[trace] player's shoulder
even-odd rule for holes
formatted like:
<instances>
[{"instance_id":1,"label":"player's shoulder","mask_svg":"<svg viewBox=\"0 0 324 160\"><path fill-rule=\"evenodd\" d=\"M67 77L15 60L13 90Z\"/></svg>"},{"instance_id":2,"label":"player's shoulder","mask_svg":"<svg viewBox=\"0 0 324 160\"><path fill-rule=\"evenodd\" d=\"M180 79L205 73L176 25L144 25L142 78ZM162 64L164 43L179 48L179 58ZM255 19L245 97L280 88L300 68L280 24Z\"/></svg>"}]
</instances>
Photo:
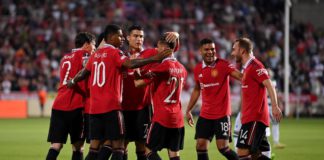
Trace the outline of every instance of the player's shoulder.
<instances>
[{"instance_id":1,"label":"player's shoulder","mask_svg":"<svg viewBox=\"0 0 324 160\"><path fill-rule=\"evenodd\" d=\"M251 62L250 65L252 69L257 70L255 69L265 68L261 61L257 60L259 59L254 58Z\"/></svg>"},{"instance_id":2,"label":"player's shoulder","mask_svg":"<svg viewBox=\"0 0 324 160\"><path fill-rule=\"evenodd\" d=\"M140 53L140 57L145 58L150 57L158 53L158 51L154 48L149 48L151 49L146 49L141 52Z\"/></svg>"}]
</instances>

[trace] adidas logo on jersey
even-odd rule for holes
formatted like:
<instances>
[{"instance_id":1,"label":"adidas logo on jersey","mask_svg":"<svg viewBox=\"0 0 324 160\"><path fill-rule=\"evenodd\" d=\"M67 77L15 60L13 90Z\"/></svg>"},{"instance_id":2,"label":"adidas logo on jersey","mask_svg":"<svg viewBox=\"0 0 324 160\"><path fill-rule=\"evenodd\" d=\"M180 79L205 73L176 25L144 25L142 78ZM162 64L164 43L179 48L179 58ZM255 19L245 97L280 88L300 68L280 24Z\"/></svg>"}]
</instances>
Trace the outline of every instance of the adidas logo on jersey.
<instances>
[{"instance_id":1,"label":"adidas logo on jersey","mask_svg":"<svg viewBox=\"0 0 324 160\"><path fill-rule=\"evenodd\" d=\"M241 144L245 144L245 141L243 140L240 141Z\"/></svg>"},{"instance_id":2,"label":"adidas logo on jersey","mask_svg":"<svg viewBox=\"0 0 324 160\"><path fill-rule=\"evenodd\" d=\"M202 73L201 75L200 73L198 77L203 77Z\"/></svg>"}]
</instances>

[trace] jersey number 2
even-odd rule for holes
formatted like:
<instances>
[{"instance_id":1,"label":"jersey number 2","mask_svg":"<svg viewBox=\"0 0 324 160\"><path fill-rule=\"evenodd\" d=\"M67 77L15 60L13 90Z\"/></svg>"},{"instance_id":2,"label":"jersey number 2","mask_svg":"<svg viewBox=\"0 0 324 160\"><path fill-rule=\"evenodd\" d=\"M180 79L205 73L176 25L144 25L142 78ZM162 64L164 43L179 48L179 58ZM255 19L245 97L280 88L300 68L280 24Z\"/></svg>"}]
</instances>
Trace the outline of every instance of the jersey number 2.
<instances>
[{"instance_id":1,"label":"jersey number 2","mask_svg":"<svg viewBox=\"0 0 324 160\"><path fill-rule=\"evenodd\" d=\"M62 65L62 70L66 64L67 65L67 69L64 77L63 84L64 85L68 84L67 83L67 79L71 68L71 62L69 61L65 61Z\"/></svg>"},{"instance_id":2,"label":"jersey number 2","mask_svg":"<svg viewBox=\"0 0 324 160\"><path fill-rule=\"evenodd\" d=\"M171 99L179 87L179 82L177 78L176 77L172 77L168 80L167 84L170 85L171 85L172 89L173 88L171 92L166 98L164 101L166 103L177 103L177 99L178 101L179 97L174 98L176 99ZM182 79L181 77L180 82L180 90L182 87L181 88L183 79L183 77Z\"/></svg>"}]
</instances>

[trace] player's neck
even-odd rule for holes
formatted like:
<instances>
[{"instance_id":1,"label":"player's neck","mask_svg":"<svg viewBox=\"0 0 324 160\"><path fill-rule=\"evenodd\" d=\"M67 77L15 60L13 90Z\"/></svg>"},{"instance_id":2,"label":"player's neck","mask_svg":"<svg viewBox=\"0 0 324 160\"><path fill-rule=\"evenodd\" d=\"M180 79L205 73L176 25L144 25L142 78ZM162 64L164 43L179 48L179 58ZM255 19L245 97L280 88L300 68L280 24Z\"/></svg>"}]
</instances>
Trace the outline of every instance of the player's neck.
<instances>
[{"instance_id":1,"label":"player's neck","mask_svg":"<svg viewBox=\"0 0 324 160\"><path fill-rule=\"evenodd\" d=\"M129 52L131 55L141 52L142 49L140 48L129 48Z\"/></svg>"},{"instance_id":2,"label":"player's neck","mask_svg":"<svg viewBox=\"0 0 324 160\"><path fill-rule=\"evenodd\" d=\"M248 61L252 58L253 58L255 57L251 54L245 54L247 55L243 55L242 58L242 65L245 66Z\"/></svg>"}]
</instances>

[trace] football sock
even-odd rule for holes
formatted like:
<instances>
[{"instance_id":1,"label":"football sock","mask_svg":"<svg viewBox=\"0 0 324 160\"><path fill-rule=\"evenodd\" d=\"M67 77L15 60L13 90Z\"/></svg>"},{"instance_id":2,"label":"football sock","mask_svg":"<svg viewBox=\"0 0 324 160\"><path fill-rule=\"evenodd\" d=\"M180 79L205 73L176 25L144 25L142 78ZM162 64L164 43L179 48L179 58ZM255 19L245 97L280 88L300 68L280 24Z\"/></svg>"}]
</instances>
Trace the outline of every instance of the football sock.
<instances>
[{"instance_id":1,"label":"football sock","mask_svg":"<svg viewBox=\"0 0 324 160\"><path fill-rule=\"evenodd\" d=\"M146 160L145 152L143 151L139 151L141 152L136 152L137 158L137 160Z\"/></svg>"},{"instance_id":2,"label":"football sock","mask_svg":"<svg viewBox=\"0 0 324 160\"><path fill-rule=\"evenodd\" d=\"M269 151L262 151L261 153L266 156L270 158L271 158L271 144L269 147Z\"/></svg>"},{"instance_id":3,"label":"football sock","mask_svg":"<svg viewBox=\"0 0 324 160\"><path fill-rule=\"evenodd\" d=\"M98 158L96 159L101 160L105 160L109 159L110 155L111 157L112 151L112 147L108 145L104 145L104 147L103 145L98 153Z\"/></svg>"},{"instance_id":4,"label":"football sock","mask_svg":"<svg viewBox=\"0 0 324 160\"><path fill-rule=\"evenodd\" d=\"M200 160L209 160L208 153L208 151L206 150L196 150L197 152L197 159Z\"/></svg>"},{"instance_id":5,"label":"football sock","mask_svg":"<svg viewBox=\"0 0 324 160\"><path fill-rule=\"evenodd\" d=\"M237 154L232 150L228 147L226 147L224 148L219 150L223 156L224 155L228 160L238 160L239 158Z\"/></svg>"},{"instance_id":6,"label":"football sock","mask_svg":"<svg viewBox=\"0 0 324 160\"><path fill-rule=\"evenodd\" d=\"M128 150L126 148L124 151L123 160L128 160Z\"/></svg>"},{"instance_id":7,"label":"football sock","mask_svg":"<svg viewBox=\"0 0 324 160\"><path fill-rule=\"evenodd\" d=\"M59 153L60 152L52 148L50 148L47 155L46 160L56 160Z\"/></svg>"},{"instance_id":8,"label":"football sock","mask_svg":"<svg viewBox=\"0 0 324 160\"><path fill-rule=\"evenodd\" d=\"M124 153L124 149L120 148L116 148L118 149L114 149L113 152L111 159L112 160L123 160Z\"/></svg>"},{"instance_id":9,"label":"football sock","mask_svg":"<svg viewBox=\"0 0 324 160\"><path fill-rule=\"evenodd\" d=\"M266 156L261 154L261 156L256 159L258 160L272 160L270 158Z\"/></svg>"},{"instance_id":10,"label":"football sock","mask_svg":"<svg viewBox=\"0 0 324 160\"><path fill-rule=\"evenodd\" d=\"M72 160L83 160L83 152L81 151L73 151L72 158Z\"/></svg>"},{"instance_id":11,"label":"football sock","mask_svg":"<svg viewBox=\"0 0 324 160\"><path fill-rule=\"evenodd\" d=\"M274 144L278 144L279 142L279 124L272 124L272 132L273 140Z\"/></svg>"},{"instance_id":12,"label":"football sock","mask_svg":"<svg viewBox=\"0 0 324 160\"><path fill-rule=\"evenodd\" d=\"M91 148L90 147L89 152L86 158L84 159L87 160L96 160L98 155L98 150L93 148Z\"/></svg>"},{"instance_id":13,"label":"football sock","mask_svg":"<svg viewBox=\"0 0 324 160\"><path fill-rule=\"evenodd\" d=\"M178 156L177 157L173 157L169 159L171 160L180 160L180 157Z\"/></svg>"},{"instance_id":14,"label":"football sock","mask_svg":"<svg viewBox=\"0 0 324 160\"><path fill-rule=\"evenodd\" d=\"M251 155L246 155L244 156L239 156L239 160L252 160Z\"/></svg>"},{"instance_id":15,"label":"football sock","mask_svg":"<svg viewBox=\"0 0 324 160\"><path fill-rule=\"evenodd\" d=\"M158 154L156 153L158 152L150 152L147 156L147 160L162 160Z\"/></svg>"}]
</instances>

